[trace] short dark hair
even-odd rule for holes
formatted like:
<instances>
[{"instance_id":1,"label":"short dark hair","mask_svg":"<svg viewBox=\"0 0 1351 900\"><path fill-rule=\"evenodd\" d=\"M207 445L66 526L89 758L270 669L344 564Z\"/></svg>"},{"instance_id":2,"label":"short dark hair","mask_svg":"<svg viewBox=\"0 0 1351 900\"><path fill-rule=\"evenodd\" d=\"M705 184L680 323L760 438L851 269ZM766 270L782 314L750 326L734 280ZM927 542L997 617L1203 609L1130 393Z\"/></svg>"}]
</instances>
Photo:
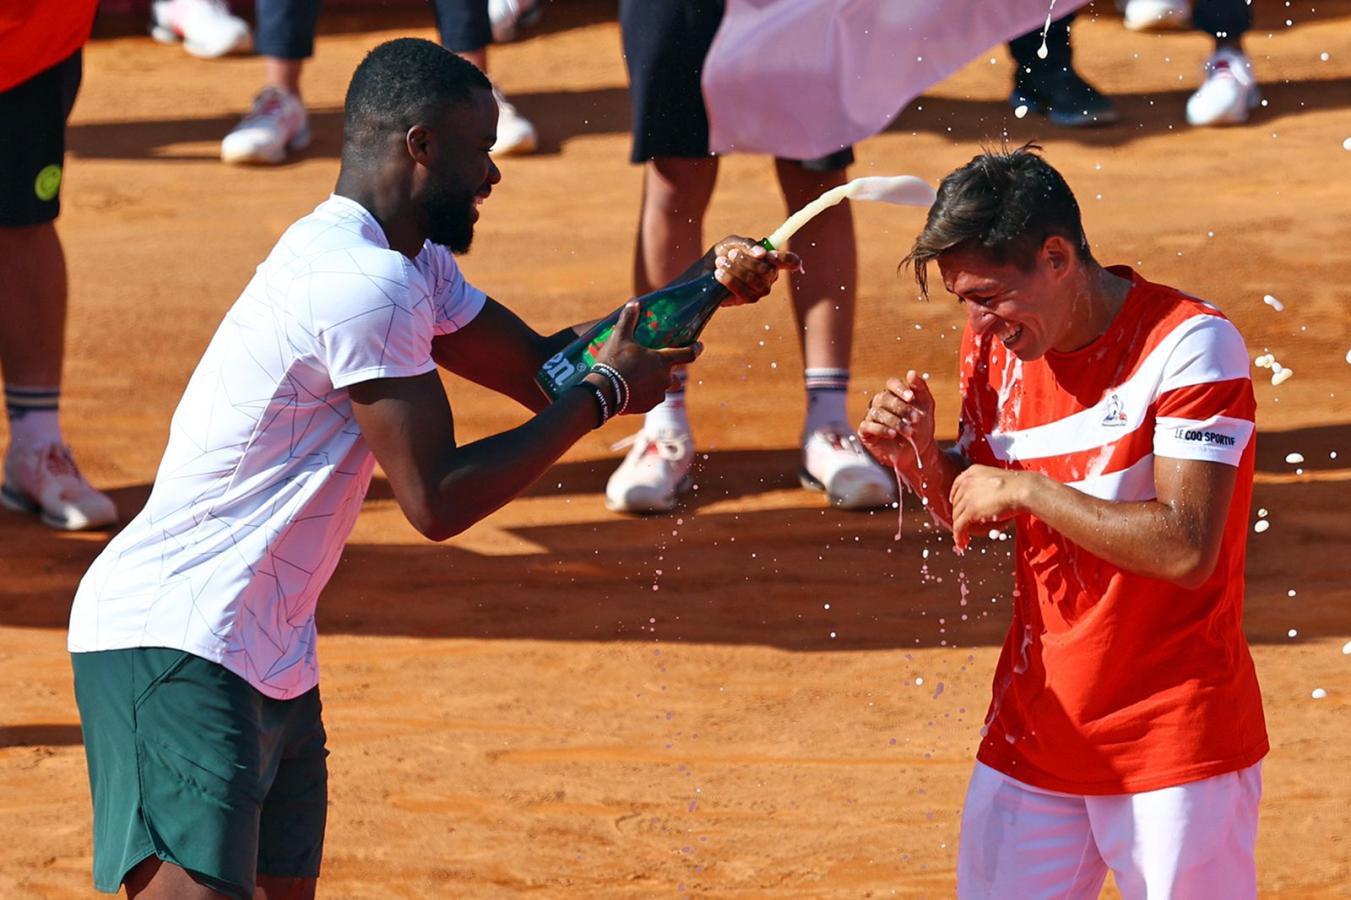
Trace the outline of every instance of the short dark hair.
<instances>
[{"instance_id":1,"label":"short dark hair","mask_svg":"<svg viewBox=\"0 0 1351 900\"><path fill-rule=\"evenodd\" d=\"M468 102L472 91L477 89L492 90L488 78L473 64L432 42L415 38L400 38L381 44L370 51L354 72L346 94L344 109L344 153L370 146L391 132L403 134L415 124L427 124L449 105Z\"/></svg>"},{"instance_id":2,"label":"short dark hair","mask_svg":"<svg viewBox=\"0 0 1351 900\"><path fill-rule=\"evenodd\" d=\"M987 149L942 180L924 227L900 265L911 265L922 296L927 299L927 266L948 251L975 249L996 264L1013 264L1024 270L1030 268L1047 237L1058 234L1074 245L1080 259L1091 262L1093 258L1082 225L1080 208L1070 188L1059 172L1038 155L1042 148L1033 141L1014 149Z\"/></svg>"}]
</instances>

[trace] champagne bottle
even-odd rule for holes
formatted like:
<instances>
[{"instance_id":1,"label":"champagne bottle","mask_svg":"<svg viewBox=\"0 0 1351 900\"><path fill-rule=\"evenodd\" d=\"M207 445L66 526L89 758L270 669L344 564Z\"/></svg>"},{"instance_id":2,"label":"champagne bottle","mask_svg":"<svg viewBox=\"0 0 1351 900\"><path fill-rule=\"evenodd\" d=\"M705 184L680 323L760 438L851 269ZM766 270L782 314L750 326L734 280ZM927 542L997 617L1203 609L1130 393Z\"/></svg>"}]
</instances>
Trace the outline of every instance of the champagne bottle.
<instances>
[{"instance_id":1,"label":"champagne bottle","mask_svg":"<svg viewBox=\"0 0 1351 900\"><path fill-rule=\"evenodd\" d=\"M643 346L654 349L688 346L695 342L713 314L731 293L709 271L690 280L665 287L639 298L639 318L634 331L635 340ZM536 383L552 401L578 383L596 362L597 355L612 333L622 307L593 325L590 329L544 363L535 376ZM768 238L759 243L770 251L775 248Z\"/></svg>"}]
</instances>

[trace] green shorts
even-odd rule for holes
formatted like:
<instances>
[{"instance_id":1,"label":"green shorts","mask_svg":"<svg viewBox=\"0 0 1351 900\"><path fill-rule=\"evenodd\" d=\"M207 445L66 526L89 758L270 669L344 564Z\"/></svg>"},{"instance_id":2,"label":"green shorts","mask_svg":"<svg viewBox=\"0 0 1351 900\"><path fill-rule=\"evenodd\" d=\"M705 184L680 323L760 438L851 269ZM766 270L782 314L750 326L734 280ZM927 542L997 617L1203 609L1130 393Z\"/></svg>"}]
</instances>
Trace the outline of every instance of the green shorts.
<instances>
[{"instance_id":1,"label":"green shorts","mask_svg":"<svg viewBox=\"0 0 1351 900\"><path fill-rule=\"evenodd\" d=\"M81 719L94 807L94 879L97 890L116 893L130 869L152 855L185 869L210 888L234 896L251 898L258 874L295 878L318 877L327 808L327 754L318 687L292 700L272 700L222 666L180 650L156 647L72 654L76 697Z\"/></svg>"}]
</instances>

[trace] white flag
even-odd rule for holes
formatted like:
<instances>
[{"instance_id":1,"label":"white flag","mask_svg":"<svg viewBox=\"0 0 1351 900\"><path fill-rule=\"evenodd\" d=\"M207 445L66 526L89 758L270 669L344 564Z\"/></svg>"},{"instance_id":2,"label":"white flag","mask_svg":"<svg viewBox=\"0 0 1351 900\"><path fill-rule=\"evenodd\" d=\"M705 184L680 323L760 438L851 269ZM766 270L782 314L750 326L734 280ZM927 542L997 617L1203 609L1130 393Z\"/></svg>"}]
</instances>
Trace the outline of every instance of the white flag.
<instances>
[{"instance_id":1,"label":"white flag","mask_svg":"<svg viewBox=\"0 0 1351 900\"><path fill-rule=\"evenodd\" d=\"M882 131L905 105L991 47L1046 24L1048 13L1059 19L1087 0L935 0L727 0L725 15L704 64L702 86L710 124L710 150L715 153L750 152L802 159L824 156Z\"/></svg>"}]
</instances>

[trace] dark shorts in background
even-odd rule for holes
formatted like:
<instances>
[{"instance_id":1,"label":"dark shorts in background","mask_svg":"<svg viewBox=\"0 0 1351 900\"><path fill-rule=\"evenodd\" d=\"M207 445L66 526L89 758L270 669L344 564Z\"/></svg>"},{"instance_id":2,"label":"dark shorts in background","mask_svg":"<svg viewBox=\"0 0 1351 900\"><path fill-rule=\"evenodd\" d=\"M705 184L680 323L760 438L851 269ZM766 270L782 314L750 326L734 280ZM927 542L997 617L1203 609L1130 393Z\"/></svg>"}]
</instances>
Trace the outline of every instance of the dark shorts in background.
<instances>
[{"instance_id":1,"label":"dark shorts in background","mask_svg":"<svg viewBox=\"0 0 1351 900\"><path fill-rule=\"evenodd\" d=\"M257 55L292 60L303 60L313 56L316 33L321 4L319 0L258 0L256 7L255 51ZM481 49L492 43L491 22L488 9L488 0L432 0L431 4L442 46L457 53Z\"/></svg>"},{"instance_id":2,"label":"dark shorts in background","mask_svg":"<svg viewBox=\"0 0 1351 900\"><path fill-rule=\"evenodd\" d=\"M632 104L632 162L641 163L658 156L699 158L709 156L709 124L701 90L702 65L725 12L723 0L620 0L620 22ZM854 160L852 148L846 148L824 157L799 161L804 168L813 171L833 171L850 165Z\"/></svg>"},{"instance_id":3,"label":"dark shorts in background","mask_svg":"<svg viewBox=\"0 0 1351 900\"><path fill-rule=\"evenodd\" d=\"M72 654L76 696L82 724L94 809L94 879L97 890L116 893L130 868L152 855L186 869L216 891L243 898L251 898L257 874L296 878L318 877L327 808L327 754L318 687L293 700L271 700L226 668L182 651L160 647Z\"/></svg>"},{"instance_id":4,"label":"dark shorts in background","mask_svg":"<svg viewBox=\"0 0 1351 900\"><path fill-rule=\"evenodd\" d=\"M60 212L60 189L63 171L66 121L74 103L81 79L82 58L79 50L70 57L0 94L0 227L21 227L41 224L55 220Z\"/></svg>"}]
</instances>

